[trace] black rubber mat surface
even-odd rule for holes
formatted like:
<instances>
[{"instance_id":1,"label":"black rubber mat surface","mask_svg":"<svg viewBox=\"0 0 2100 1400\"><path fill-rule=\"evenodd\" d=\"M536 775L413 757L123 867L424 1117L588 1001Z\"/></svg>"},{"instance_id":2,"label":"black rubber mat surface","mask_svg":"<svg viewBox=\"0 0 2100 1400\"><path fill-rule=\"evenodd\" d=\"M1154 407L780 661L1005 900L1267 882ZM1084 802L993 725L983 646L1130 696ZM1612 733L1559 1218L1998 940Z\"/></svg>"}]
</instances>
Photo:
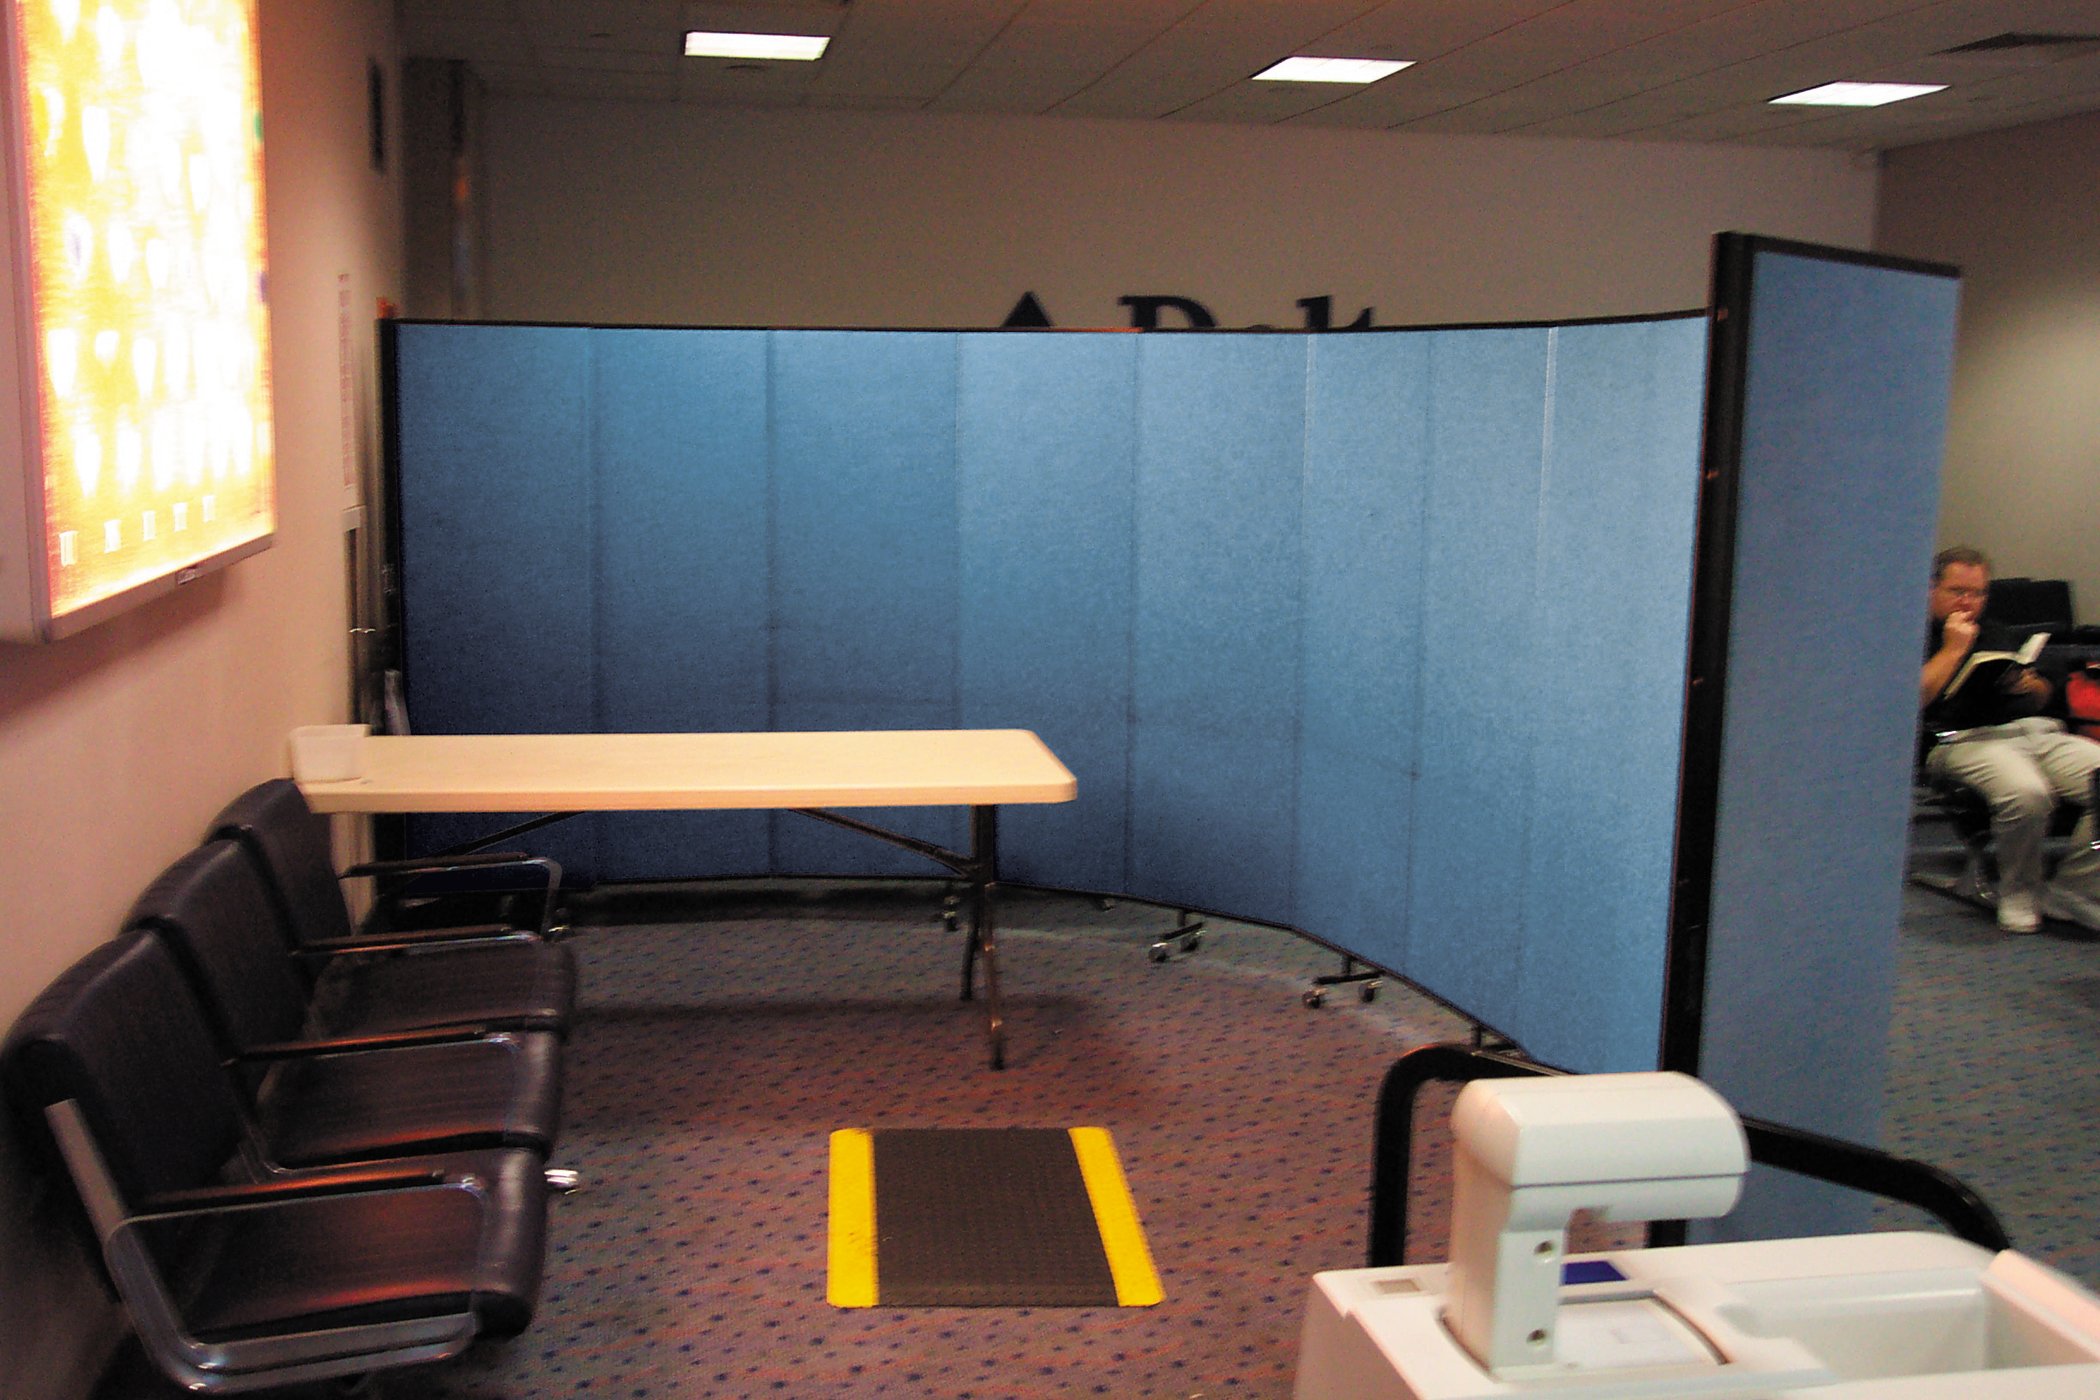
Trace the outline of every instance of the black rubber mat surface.
<instances>
[{"instance_id":1,"label":"black rubber mat surface","mask_svg":"<svg viewBox=\"0 0 2100 1400\"><path fill-rule=\"evenodd\" d=\"M1116 1306L1118 1296L1090 1199L1068 1132L1061 1129L904 1129L873 1131L877 1271L880 1303L886 1306Z\"/></svg>"}]
</instances>

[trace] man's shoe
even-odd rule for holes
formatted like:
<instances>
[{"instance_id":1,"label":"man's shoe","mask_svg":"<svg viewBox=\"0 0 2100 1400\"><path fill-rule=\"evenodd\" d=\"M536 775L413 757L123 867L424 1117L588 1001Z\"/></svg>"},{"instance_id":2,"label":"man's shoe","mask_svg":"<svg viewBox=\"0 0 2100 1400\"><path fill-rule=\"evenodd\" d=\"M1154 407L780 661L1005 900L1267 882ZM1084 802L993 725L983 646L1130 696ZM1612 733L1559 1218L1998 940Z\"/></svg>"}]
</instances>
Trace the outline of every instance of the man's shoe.
<instances>
[{"instance_id":1,"label":"man's shoe","mask_svg":"<svg viewBox=\"0 0 2100 1400\"><path fill-rule=\"evenodd\" d=\"M2035 898L2032 894L2000 892L1997 906L1997 922L2000 929L2008 933L2027 934L2036 932L2040 928L2041 914Z\"/></svg>"},{"instance_id":2,"label":"man's shoe","mask_svg":"<svg viewBox=\"0 0 2100 1400\"><path fill-rule=\"evenodd\" d=\"M2048 917L2077 925L2091 932L2100 933L2100 901L2071 890L2053 887L2045 888L2042 900L2042 910Z\"/></svg>"}]
</instances>

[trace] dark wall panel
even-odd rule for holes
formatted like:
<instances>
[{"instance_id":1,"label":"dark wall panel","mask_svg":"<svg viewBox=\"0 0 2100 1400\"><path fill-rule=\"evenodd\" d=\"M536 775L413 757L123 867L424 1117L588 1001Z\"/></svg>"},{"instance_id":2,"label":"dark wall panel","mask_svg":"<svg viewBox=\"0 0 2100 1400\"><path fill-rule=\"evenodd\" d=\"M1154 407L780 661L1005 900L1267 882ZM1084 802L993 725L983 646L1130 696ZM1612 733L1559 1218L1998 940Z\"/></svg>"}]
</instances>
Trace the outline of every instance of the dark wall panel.
<instances>
[{"instance_id":1,"label":"dark wall panel","mask_svg":"<svg viewBox=\"0 0 2100 1400\"><path fill-rule=\"evenodd\" d=\"M1420 668L1423 674L1409 942L1411 975L1509 1034L1518 1034L1517 978L1524 922L1522 888L1532 791L1531 712L1510 690L1510 662L1536 641L1532 628L1546 389L1546 330L1439 331L1430 337L1430 471L1427 492Z\"/></svg>"},{"instance_id":2,"label":"dark wall panel","mask_svg":"<svg viewBox=\"0 0 2100 1400\"><path fill-rule=\"evenodd\" d=\"M950 333L771 332L772 429L771 572L774 695L772 727L785 730L949 728L957 724L958 612L956 336ZM788 872L929 873L927 861L785 813L774 820L777 867ZM868 816L911 834L951 844L962 841L963 825L953 812L900 810Z\"/></svg>"},{"instance_id":3,"label":"dark wall panel","mask_svg":"<svg viewBox=\"0 0 2100 1400\"><path fill-rule=\"evenodd\" d=\"M1537 603L1527 638L1510 656L1511 698L1527 712L1535 762L1523 890L1525 921L1517 1016L1532 1054L1588 1073L1654 1068L1660 1041L1663 961L1655 955L1667 938L1703 393L1704 325L1696 319L1632 325L1574 326L1549 332L1550 392L1546 462L1541 487Z\"/></svg>"},{"instance_id":4,"label":"dark wall panel","mask_svg":"<svg viewBox=\"0 0 2100 1400\"><path fill-rule=\"evenodd\" d=\"M624 732L755 731L769 729L767 366L764 338L733 332L604 329L592 334L596 500L595 667L599 728ZM770 866L769 818L761 813L607 814L599 863L605 879L650 879L765 872Z\"/></svg>"},{"instance_id":5,"label":"dark wall panel","mask_svg":"<svg viewBox=\"0 0 2100 1400\"><path fill-rule=\"evenodd\" d=\"M1106 891L1125 890L1130 736L1136 337L1040 337L986 333L961 337L959 402L961 725L1036 730L1079 780L1076 801L1053 806L1013 806L1001 814L1007 878Z\"/></svg>"},{"instance_id":6,"label":"dark wall panel","mask_svg":"<svg viewBox=\"0 0 2100 1400\"><path fill-rule=\"evenodd\" d=\"M1310 342L1303 513L1302 651L1295 924L1391 968L1409 965L1408 908L1418 719L1423 681L1419 659L1428 449L1429 338L1414 336L1333 336Z\"/></svg>"},{"instance_id":7,"label":"dark wall panel","mask_svg":"<svg viewBox=\"0 0 2100 1400\"><path fill-rule=\"evenodd\" d=\"M1299 337L1252 335L1143 337L1138 345L1134 703L1130 865L1134 893L1282 922L1291 918L1296 787L1301 480L1303 475L1306 342Z\"/></svg>"}]
</instances>

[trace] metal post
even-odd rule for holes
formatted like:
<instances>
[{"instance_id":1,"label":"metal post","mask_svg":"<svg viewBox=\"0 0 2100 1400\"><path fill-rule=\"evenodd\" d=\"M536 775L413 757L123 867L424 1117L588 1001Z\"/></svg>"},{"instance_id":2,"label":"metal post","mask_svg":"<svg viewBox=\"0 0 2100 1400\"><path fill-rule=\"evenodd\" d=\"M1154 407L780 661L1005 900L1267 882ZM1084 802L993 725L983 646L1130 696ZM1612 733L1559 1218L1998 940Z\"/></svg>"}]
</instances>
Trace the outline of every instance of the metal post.
<instances>
[{"instance_id":1,"label":"metal post","mask_svg":"<svg viewBox=\"0 0 2100 1400\"><path fill-rule=\"evenodd\" d=\"M969 871L972 896L971 932L965 966L964 995L966 1000L971 992L971 966L980 950L985 964L987 1030L992 1068L1004 1069L1004 1035L997 955L996 905L997 885L997 806L984 805L971 808L971 848Z\"/></svg>"}]
</instances>

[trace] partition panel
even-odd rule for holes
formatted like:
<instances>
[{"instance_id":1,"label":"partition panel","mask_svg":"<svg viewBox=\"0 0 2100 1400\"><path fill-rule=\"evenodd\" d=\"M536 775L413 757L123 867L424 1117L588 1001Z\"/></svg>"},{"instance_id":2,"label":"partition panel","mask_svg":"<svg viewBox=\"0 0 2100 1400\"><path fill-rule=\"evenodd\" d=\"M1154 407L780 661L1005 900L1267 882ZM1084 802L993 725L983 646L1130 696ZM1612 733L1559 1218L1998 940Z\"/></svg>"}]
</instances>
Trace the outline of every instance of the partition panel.
<instances>
[{"instance_id":1,"label":"partition panel","mask_svg":"<svg viewBox=\"0 0 2100 1400\"><path fill-rule=\"evenodd\" d=\"M1703 401L1704 317L1677 320L1564 327L1549 332L1550 393L1540 515L1537 599L1527 640L1509 657L1514 700L1526 709L1533 747L1534 783L1524 887L1525 927L1516 1016L1529 1052L1548 1062L1588 1073L1654 1069L1660 1044L1663 962L1656 954L1667 942Z\"/></svg>"},{"instance_id":2,"label":"partition panel","mask_svg":"<svg viewBox=\"0 0 2100 1400\"><path fill-rule=\"evenodd\" d=\"M598 727L617 732L754 731L770 729L766 510L768 492L766 358L764 337L735 332L607 329L592 332L597 595L594 623ZM670 879L704 875L761 874L770 868L769 821L763 812L607 814L599 870L607 879Z\"/></svg>"},{"instance_id":3,"label":"partition panel","mask_svg":"<svg viewBox=\"0 0 2100 1400\"><path fill-rule=\"evenodd\" d=\"M1291 917L1297 735L1300 499L1304 452L1306 340L1257 333L1214 336L1146 336L1138 344L1136 539L1130 864L1133 893L1282 922Z\"/></svg>"},{"instance_id":4,"label":"partition panel","mask_svg":"<svg viewBox=\"0 0 2100 1400\"><path fill-rule=\"evenodd\" d=\"M961 336L959 361L960 723L967 727L1035 729L1075 775L1079 796L1069 804L1012 807L1002 814L1007 879L1105 891L1124 891L1130 729L1136 337L1043 337L987 333Z\"/></svg>"},{"instance_id":5,"label":"partition panel","mask_svg":"<svg viewBox=\"0 0 2100 1400\"><path fill-rule=\"evenodd\" d=\"M1869 1144L1878 1138L1904 849L1922 644L1958 289L1951 270L1741 239L1727 253L1748 259L1743 366L1734 559L1699 1072L1742 1111ZM1760 1182L1718 1232L1726 1237L1835 1232L1862 1226L1859 1198L1783 1176Z\"/></svg>"},{"instance_id":6,"label":"partition panel","mask_svg":"<svg viewBox=\"0 0 2100 1400\"><path fill-rule=\"evenodd\" d=\"M771 357L771 543L772 727L784 730L950 728L957 723L958 611L956 335L948 333L768 332ZM774 818L776 869L792 872L930 873L927 861L788 813ZM855 814L907 833L953 846L964 839L964 823L955 812L897 810Z\"/></svg>"},{"instance_id":7,"label":"partition panel","mask_svg":"<svg viewBox=\"0 0 2100 1400\"><path fill-rule=\"evenodd\" d=\"M415 581L403 594L403 666L408 713L413 726L432 732L588 732L596 726L592 677L595 574L592 534L575 526L594 509L595 478L590 455L591 333L567 328L394 325L398 458L415 466L398 474L398 545L404 577ZM549 830L536 847L587 879L597 866L597 820L583 819ZM438 816L411 819L411 839L419 849L441 849L499 826L487 818Z\"/></svg>"},{"instance_id":8,"label":"partition panel","mask_svg":"<svg viewBox=\"0 0 2100 1400\"><path fill-rule=\"evenodd\" d=\"M1429 339L1422 335L1330 336L1310 342L1303 521L1299 784L1296 820L1296 894L1293 923L1389 968L1406 968L1410 960L1408 917L1417 727L1423 676L1418 668L1428 453Z\"/></svg>"},{"instance_id":9,"label":"partition panel","mask_svg":"<svg viewBox=\"0 0 2100 1400\"><path fill-rule=\"evenodd\" d=\"M1416 784L1408 973L1504 1033L1519 1034L1516 970L1524 948L1525 909L1522 894L1533 780L1530 700L1511 688L1512 661L1537 641L1532 622L1547 381L1545 329L1445 330L1430 335L1429 472L1426 500L1423 611L1419 663L1425 680L1419 720L1419 780Z\"/></svg>"},{"instance_id":10,"label":"partition panel","mask_svg":"<svg viewBox=\"0 0 2100 1400\"><path fill-rule=\"evenodd\" d=\"M430 730L1036 728L1079 775L1080 801L1006 815L1008 878L1095 888L1297 926L1410 979L1550 1061L1589 1071L1647 1067L1671 1040L1688 967L1701 977L1709 1077L1746 1110L1844 1135L1871 1136L1905 806L1911 695L1953 311L1948 279L1857 280L1852 263L1778 261L1754 304L1738 530L1709 539L1720 493L1697 494L1704 320L1330 336L638 331L399 325L395 403L411 706ZM784 814L769 825L667 817L624 827L599 863L588 827L533 836L583 875L929 873L923 860ZM1714 743L1717 798L1671 784L1696 763L1678 725L1724 687L1683 691L1687 597L1717 557L1732 561L1741 617L1726 641L1726 745ZM1703 803L1713 817L1710 942L1684 957L1686 847L1670 843ZM863 815L950 846L965 839L958 814L887 809Z\"/></svg>"}]
</instances>

